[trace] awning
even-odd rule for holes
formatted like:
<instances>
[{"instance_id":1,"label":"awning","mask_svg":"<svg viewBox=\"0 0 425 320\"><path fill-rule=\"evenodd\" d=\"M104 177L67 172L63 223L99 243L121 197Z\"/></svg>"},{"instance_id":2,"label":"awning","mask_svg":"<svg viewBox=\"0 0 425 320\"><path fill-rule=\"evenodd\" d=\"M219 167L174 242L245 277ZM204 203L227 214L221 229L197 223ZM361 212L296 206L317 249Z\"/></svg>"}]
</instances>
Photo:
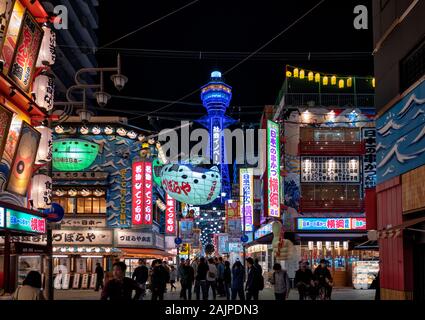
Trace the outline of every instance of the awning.
<instances>
[{"instance_id":1,"label":"awning","mask_svg":"<svg viewBox=\"0 0 425 320\"><path fill-rule=\"evenodd\" d=\"M125 257L144 258L158 258L171 257L172 255L163 250L159 249L145 248L120 248L122 252L122 253Z\"/></svg>"},{"instance_id":2,"label":"awning","mask_svg":"<svg viewBox=\"0 0 425 320\"><path fill-rule=\"evenodd\" d=\"M360 244L353 247L353 250L379 250L379 246L377 241L375 241L369 240L365 242Z\"/></svg>"},{"instance_id":3,"label":"awning","mask_svg":"<svg viewBox=\"0 0 425 320\"><path fill-rule=\"evenodd\" d=\"M399 225L379 230L371 230L368 232L368 236L369 240L386 239L399 237L405 229L409 229L409 227L413 226L420 223L425 222L425 217L421 217L415 219L409 220ZM422 230L415 229L411 229L414 231L420 231Z\"/></svg>"}]
</instances>

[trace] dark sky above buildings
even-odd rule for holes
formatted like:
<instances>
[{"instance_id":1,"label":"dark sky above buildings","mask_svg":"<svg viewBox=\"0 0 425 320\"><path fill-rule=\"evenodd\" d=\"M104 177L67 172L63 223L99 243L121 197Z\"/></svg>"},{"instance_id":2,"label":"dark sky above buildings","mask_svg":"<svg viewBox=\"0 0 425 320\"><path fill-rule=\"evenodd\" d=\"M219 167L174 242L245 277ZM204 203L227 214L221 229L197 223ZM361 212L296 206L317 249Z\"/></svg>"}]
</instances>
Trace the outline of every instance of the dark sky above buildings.
<instances>
[{"instance_id":1,"label":"dark sky above buildings","mask_svg":"<svg viewBox=\"0 0 425 320\"><path fill-rule=\"evenodd\" d=\"M170 127L180 124L174 120L185 119L195 119L206 112L200 104L199 91L182 100L190 104L175 104L171 106L165 101L175 101L196 90L208 81L210 72L215 69L225 72L270 40L314 6L319 0L286 1L268 0L259 1L229 0L201 0L183 10L102 49L104 45L157 19L186 4L192 0L169 0L147 1L121 0L117 1L102 0L98 11L100 20L98 61L100 66L114 65L116 53L121 52L124 74L130 78L126 88L119 94L128 98L117 98L118 92L111 86L108 91L115 95L106 108L142 114L149 113L156 121L150 124L146 115L130 121L135 125L152 130L152 124L160 128ZM284 79L285 64L289 64L320 71L345 75L373 75L373 34L371 0L327 0L312 12L256 55L225 75L226 82L233 87L233 102L229 114L243 122L258 122L263 105L274 104ZM353 28L354 7L360 3L369 7L369 30L357 30ZM131 119L138 115L121 113ZM243 112L239 116L239 106Z\"/></svg>"}]
</instances>

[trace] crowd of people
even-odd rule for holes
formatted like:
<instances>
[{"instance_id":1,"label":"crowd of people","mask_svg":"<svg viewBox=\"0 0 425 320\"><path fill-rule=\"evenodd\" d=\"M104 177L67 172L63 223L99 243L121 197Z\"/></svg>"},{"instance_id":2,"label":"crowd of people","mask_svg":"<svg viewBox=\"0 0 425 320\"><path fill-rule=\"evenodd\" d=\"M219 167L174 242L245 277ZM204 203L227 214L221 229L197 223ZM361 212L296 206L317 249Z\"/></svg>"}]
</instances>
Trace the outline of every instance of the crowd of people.
<instances>
[{"instance_id":1,"label":"crowd of people","mask_svg":"<svg viewBox=\"0 0 425 320\"><path fill-rule=\"evenodd\" d=\"M193 295L198 300L209 300L210 294L215 301L217 296L224 297L228 300L258 300L260 291L264 290L264 282L263 271L257 260L250 257L246 259L246 268L239 259L231 266L230 262L225 260L221 257L209 258L202 257L191 260L182 258L177 267L169 266L167 261L156 259L148 267L144 259L138 260L138 266L133 272L131 278L125 276L127 267L124 262L118 261L113 264L112 279L104 279L104 271L98 263L95 270L97 277L95 291L102 287L101 300L144 300L148 289L151 293L151 300L163 300L169 283L171 292L177 290L176 281L181 282L180 299L191 300ZM294 283L299 293L299 299L304 300L308 298L314 300L317 296L321 299L330 299L332 291L333 280L329 269L326 260L322 259L319 266L312 272L307 261L301 261L295 275ZM14 292L13 299L20 300L29 300L43 299L41 292L41 274L35 271L31 271L21 286ZM284 300L288 298L291 286L287 271L283 269L279 263L274 263L273 272L267 280L273 285L276 300Z\"/></svg>"}]
</instances>

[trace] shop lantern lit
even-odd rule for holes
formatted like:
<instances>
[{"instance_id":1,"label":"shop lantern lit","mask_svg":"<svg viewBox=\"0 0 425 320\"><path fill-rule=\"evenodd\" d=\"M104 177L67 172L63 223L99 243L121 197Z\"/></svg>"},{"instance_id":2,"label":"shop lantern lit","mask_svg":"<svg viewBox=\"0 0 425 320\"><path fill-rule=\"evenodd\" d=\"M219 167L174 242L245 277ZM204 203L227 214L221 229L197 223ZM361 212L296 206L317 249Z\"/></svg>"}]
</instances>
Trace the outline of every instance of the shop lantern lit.
<instances>
[{"instance_id":1,"label":"shop lantern lit","mask_svg":"<svg viewBox=\"0 0 425 320\"><path fill-rule=\"evenodd\" d=\"M55 87L54 76L46 73L42 73L35 79L32 92L34 93L35 97L35 101L39 107L43 108L44 110L49 111L53 109L54 101L54 95Z\"/></svg>"},{"instance_id":2,"label":"shop lantern lit","mask_svg":"<svg viewBox=\"0 0 425 320\"><path fill-rule=\"evenodd\" d=\"M52 157L53 134L53 130L49 128L44 126L40 126L35 128L41 133L41 137L37 154L36 159L36 164L43 164L51 161Z\"/></svg>"},{"instance_id":3,"label":"shop lantern lit","mask_svg":"<svg viewBox=\"0 0 425 320\"><path fill-rule=\"evenodd\" d=\"M296 67L293 71L295 79L296 78L299 76L299 69L297 68Z\"/></svg>"},{"instance_id":4,"label":"shop lantern lit","mask_svg":"<svg viewBox=\"0 0 425 320\"><path fill-rule=\"evenodd\" d=\"M341 89L343 89L345 85L344 80L342 79L340 79L338 83L338 87Z\"/></svg>"},{"instance_id":5,"label":"shop lantern lit","mask_svg":"<svg viewBox=\"0 0 425 320\"><path fill-rule=\"evenodd\" d=\"M326 86L328 85L329 80L328 76L324 76L323 79L323 85Z\"/></svg>"},{"instance_id":6,"label":"shop lantern lit","mask_svg":"<svg viewBox=\"0 0 425 320\"><path fill-rule=\"evenodd\" d=\"M311 70L308 74L308 79L309 81L313 81L314 79L314 74Z\"/></svg>"},{"instance_id":7,"label":"shop lantern lit","mask_svg":"<svg viewBox=\"0 0 425 320\"><path fill-rule=\"evenodd\" d=\"M50 28L45 25L42 27L44 34L41 45L38 58L37 60L36 67L50 66L54 64L56 59L56 35L54 31Z\"/></svg>"},{"instance_id":8,"label":"shop lantern lit","mask_svg":"<svg viewBox=\"0 0 425 320\"><path fill-rule=\"evenodd\" d=\"M337 80L336 76L332 76L331 79L331 85L336 85Z\"/></svg>"},{"instance_id":9,"label":"shop lantern lit","mask_svg":"<svg viewBox=\"0 0 425 320\"><path fill-rule=\"evenodd\" d=\"M32 202L33 208L38 210L50 208L51 204L52 190L52 178L46 175L42 174L37 174L32 179L30 199Z\"/></svg>"},{"instance_id":10,"label":"shop lantern lit","mask_svg":"<svg viewBox=\"0 0 425 320\"><path fill-rule=\"evenodd\" d=\"M315 82L320 83L320 81L321 77L319 73L316 73L315 76Z\"/></svg>"},{"instance_id":11,"label":"shop lantern lit","mask_svg":"<svg viewBox=\"0 0 425 320\"><path fill-rule=\"evenodd\" d=\"M301 70L299 76L300 79L304 79L305 77L305 71L303 70Z\"/></svg>"}]
</instances>

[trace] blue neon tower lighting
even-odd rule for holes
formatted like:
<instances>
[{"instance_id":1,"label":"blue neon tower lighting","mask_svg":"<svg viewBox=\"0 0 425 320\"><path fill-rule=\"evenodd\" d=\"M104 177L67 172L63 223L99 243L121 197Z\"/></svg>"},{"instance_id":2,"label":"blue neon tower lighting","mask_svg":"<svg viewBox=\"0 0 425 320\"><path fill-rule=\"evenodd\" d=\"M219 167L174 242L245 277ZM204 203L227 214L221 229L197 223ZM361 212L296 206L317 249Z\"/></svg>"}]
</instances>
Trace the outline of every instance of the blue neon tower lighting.
<instances>
[{"instance_id":1,"label":"blue neon tower lighting","mask_svg":"<svg viewBox=\"0 0 425 320\"><path fill-rule=\"evenodd\" d=\"M215 164L219 167L222 179L222 185L221 194L225 193L226 195L222 197L222 202L231 197L231 190L229 173L225 145L225 139L223 134L223 129L224 129L237 121L225 115L226 110L228 107L232 98L232 88L223 81L221 72L217 71L212 71L210 82L201 88L201 98L203 105L206 109L208 114L197 121L209 130L210 138L210 153L212 161Z\"/></svg>"}]
</instances>

